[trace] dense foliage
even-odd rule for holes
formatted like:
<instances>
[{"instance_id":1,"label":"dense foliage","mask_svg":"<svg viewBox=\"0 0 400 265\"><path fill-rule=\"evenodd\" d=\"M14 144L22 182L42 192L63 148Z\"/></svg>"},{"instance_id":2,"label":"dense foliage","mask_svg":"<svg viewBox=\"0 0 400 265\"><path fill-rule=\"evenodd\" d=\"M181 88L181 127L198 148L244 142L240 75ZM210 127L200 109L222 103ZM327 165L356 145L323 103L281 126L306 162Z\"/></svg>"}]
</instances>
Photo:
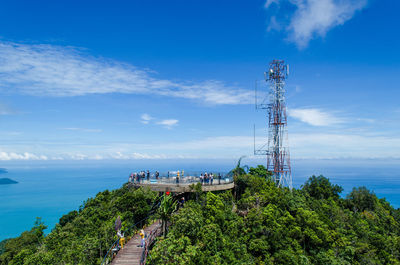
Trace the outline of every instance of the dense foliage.
<instances>
[{"instance_id":1,"label":"dense foliage","mask_svg":"<svg viewBox=\"0 0 400 265\"><path fill-rule=\"evenodd\" d=\"M231 191L203 193L199 184L192 187L196 191L189 195L190 199L179 211L172 213L176 206L171 197L165 197L156 216L171 224L167 236L159 238L150 253L149 264L400 264L400 209L394 209L385 199L379 199L365 187L355 188L344 198L340 197L341 187L333 184L323 176L313 176L299 189L277 188L270 175L263 166L245 170L239 164L232 172L235 179L235 189ZM156 193L142 189L132 189L125 185L122 189L100 192L97 196L86 201L78 211L73 211L63 216L49 235L44 235L45 225L38 218L32 229L23 233L19 237L0 242L0 264L99 264L107 249L115 239L114 223L117 216L121 216L123 230L147 216L157 197Z\"/></svg>"},{"instance_id":2,"label":"dense foliage","mask_svg":"<svg viewBox=\"0 0 400 265\"><path fill-rule=\"evenodd\" d=\"M242 171L235 176L236 186L234 192L210 193L198 194L172 217L168 235L164 238L160 238L150 253L150 264L400 264L400 212L392 207L383 199L379 199L371 192L364 187L356 188L345 198L339 198L343 188L333 184L323 176L312 176L301 188L292 190L277 188L264 167L250 168L248 175Z\"/></svg>"},{"instance_id":3,"label":"dense foliage","mask_svg":"<svg viewBox=\"0 0 400 265\"><path fill-rule=\"evenodd\" d=\"M126 229L147 216L156 198L156 193L147 190L139 189L131 189L126 185L120 189L98 193L96 197L85 201L78 211L73 211L63 216L53 230L46 237L44 234L45 227L39 218L32 229L23 233L19 237L3 241L0 245L0 264L18 265L27 264L31 265L42 264L100 264L101 260L112 243L117 239L114 227L114 223L118 214L121 218L122 222L122 230Z\"/></svg>"},{"instance_id":4,"label":"dense foliage","mask_svg":"<svg viewBox=\"0 0 400 265\"><path fill-rule=\"evenodd\" d=\"M167 223L170 219L172 214L177 208L177 203L172 196L164 195L162 198L158 212L157 217L162 220L162 231L165 236L167 232Z\"/></svg>"}]
</instances>

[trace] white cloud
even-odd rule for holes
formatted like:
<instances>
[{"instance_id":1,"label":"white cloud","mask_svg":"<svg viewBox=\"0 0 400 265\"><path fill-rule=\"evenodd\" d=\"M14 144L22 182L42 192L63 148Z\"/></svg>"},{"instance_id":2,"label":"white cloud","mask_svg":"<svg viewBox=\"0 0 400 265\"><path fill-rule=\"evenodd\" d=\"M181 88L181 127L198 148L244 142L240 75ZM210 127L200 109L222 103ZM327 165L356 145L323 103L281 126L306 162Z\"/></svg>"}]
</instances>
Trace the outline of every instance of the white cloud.
<instances>
[{"instance_id":1,"label":"white cloud","mask_svg":"<svg viewBox=\"0 0 400 265\"><path fill-rule=\"evenodd\" d=\"M164 126L165 128L170 129L174 126L178 125L179 120L175 119L166 119L157 121L157 119L146 113L145 113L141 115L141 122L144 124L149 124L151 120L156 120L155 123L155 124Z\"/></svg>"},{"instance_id":2,"label":"white cloud","mask_svg":"<svg viewBox=\"0 0 400 265\"><path fill-rule=\"evenodd\" d=\"M400 138L391 136L352 134L317 133L310 133L308 134L294 134L290 135L290 142L292 154L297 158L378 158L400 158L400 153L397 151L400 150Z\"/></svg>"},{"instance_id":3,"label":"white cloud","mask_svg":"<svg viewBox=\"0 0 400 265\"><path fill-rule=\"evenodd\" d=\"M282 27L281 26L279 22L277 20L275 16L272 16L270 19L267 29L267 31L280 31Z\"/></svg>"},{"instance_id":4,"label":"white cloud","mask_svg":"<svg viewBox=\"0 0 400 265\"><path fill-rule=\"evenodd\" d=\"M295 159L306 158L320 159L343 158L400 158L400 138L395 136L370 135L364 134L328 133L289 133L289 148L291 153L291 157ZM242 155L252 155L253 151L253 137L249 136L220 136L218 137L210 137L193 141L169 143L162 145L158 145L156 150L160 151L165 150L175 151L183 153L188 152L198 154L200 157L206 150L208 158L211 152L213 156L222 158L235 157ZM266 143L267 138L256 137L256 147L259 147Z\"/></svg>"},{"instance_id":5,"label":"white cloud","mask_svg":"<svg viewBox=\"0 0 400 265\"><path fill-rule=\"evenodd\" d=\"M285 0L280 2L288 2L296 7L296 10L290 19L289 23L286 28L289 34L289 39L297 44L298 48L303 48L307 46L310 40L316 37L324 37L329 30L337 26L342 25L353 17L356 12L365 8L367 4L367 0ZM267 0L265 7L269 8L272 3L277 3L277 0Z\"/></svg>"},{"instance_id":6,"label":"white cloud","mask_svg":"<svg viewBox=\"0 0 400 265\"><path fill-rule=\"evenodd\" d=\"M264 6L266 7L264 8L269 8L272 3L273 5L273 3L278 5L279 4L279 0L267 0Z\"/></svg>"},{"instance_id":7,"label":"white cloud","mask_svg":"<svg viewBox=\"0 0 400 265\"><path fill-rule=\"evenodd\" d=\"M64 146L71 152L61 153L51 149L56 143L50 143L42 150L46 150L46 154L37 154L30 152L14 152L0 151L0 160L103 160L114 159L118 160L196 158L235 158L245 155L251 156L253 152L253 136L217 136L185 141L177 141L152 143L122 142L112 142L90 146L74 145ZM289 132L289 144L291 157L295 159L324 159L347 158L400 158L400 137L396 136L362 133L323 133L319 132L299 133ZM256 147L261 147L266 141L266 137L256 137ZM37 148L42 146L38 143Z\"/></svg>"},{"instance_id":8,"label":"white cloud","mask_svg":"<svg viewBox=\"0 0 400 265\"><path fill-rule=\"evenodd\" d=\"M99 160L114 159L119 160L142 159L167 159L172 157L161 154L153 155L135 152L131 153L125 153L119 152L104 154L94 154L94 155L79 153L74 153L64 154L53 156L39 155L27 152L22 153L8 152L0 151L0 161L24 160L29 161L35 160L40 161L38 160L44 161L51 160L55 161L66 160ZM174 156L171 158L176 158L179 156Z\"/></svg>"},{"instance_id":9,"label":"white cloud","mask_svg":"<svg viewBox=\"0 0 400 265\"><path fill-rule=\"evenodd\" d=\"M253 150L253 137L243 136L219 136L215 137L209 137L201 139L183 142L177 143L179 142L174 142L157 145L158 148L169 150L178 150L182 151L189 150L199 151L210 150L211 154L212 150L221 149L219 150L235 149L244 149Z\"/></svg>"},{"instance_id":10,"label":"white cloud","mask_svg":"<svg viewBox=\"0 0 400 265\"><path fill-rule=\"evenodd\" d=\"M314 126L328 126L338 124L343 122L345 121L341 118L337 117L332 114L318 109L312 108L301 108L297 109L288 109L288 115L291 117Z\"/></svg>"},{"instance_id":11,"label":"white cloud","mask_svg":"<svg viewBox=\"0 0 400 265\"><path fill-rule=\"evenodd\" d=\"M395 136L370 135L361 133L357 134L341 133L289 133L289 147L292 157L296 159L305 158L321 159L342 158L400 158L400 138ZM179 142L173 142L142 147L136 146L134 147L139 150L143 148L158 153L168 152L175 153L179 153L183 155L207 158L232 158L244 155L253 155L253 142L254 138L251 136L218 136L216 137L209 137L202 139ZM256 137L256 148L261 146L268 141L262 137Z\"/></svg>"},{"instance_id":12,"label":"white cloud","mask_svg":"<svg viewBox=\"0 0 400 265\"><path fill-rule=\"evenodd\" d=\"M197 100L210 104L251 104L253 96L252 91L229 86L220 81L210 80L198 83L187 81L174 81L154 78L154 71L138 68L130 64L101 58L91 57L74 48L48 45L32 45L7 42L0 42L0 89L32 95L38 95L62 97L69 96L79 96L91 94L119 93L132 94L149 94Z\"/></svg>"},{"instance_id":13,"label":"white cloud","mask_svg":"<svg viewBox=\"0 0 400 265\"><path fill-rule=\"evenodd\" d=\"M101 155L97 154L92 157L90 158L93 160L102 160L105 158Z\"/></svg>"},{"instance_id":14,"label":"white cloud","mask_svg":"<svg viewBox=\"0 0 400 265\"><path fill-rule=\"evenodd\" d=\"M368 123L374 123L377 121L375 119L367 118L357 118L356 120Z\"/></svg>"},{"instance_id":15,"label":"white cloud","mask_svg":"<svg viewBox=\"0 0 400 265\"><path fill-rule=\"evenodd\" d=\"M63 130L76 131L87 132L98 133L103 131L100 129L90 129L86 128L70 127L66 127L68 128L63 128Z\"/></svg>"},{"instance_id":16,"label":"white cloud","mask_svg":"<svg viewBox=\"0 0 400 265\"><path fill-rule=\"evenodd\" d=\"M141 115L141 122L144 124L148 124L150 121L154 119L153 117L148 114L145 113Z\"/></svg>"},{"instance_id":17,"label":"white cloud","mask_svg":"<svg viewBox=\"0 0 400 265\"><path fill-rule=\"evenodd\" d=\"M177 125L179 121L175 119L167 119L157 122L157 124L162 125L169 129L173 128L172 127Z\"/></svg>"},{"instance_id":18,"label":"white cloud","mask_svg":"<svg viewBox=\"0 0 400 265\"><path fill-rule=\"evenodd\" d=\"M26 152L22 153L8 152L1 151L0 154L0 160L6 161L13 160L48 160L48 157L43 155L37 155L30 153Z\"/></svg>"},{"instance_id":19,"label":"white cloud","mask_svg":"<svg viewBox=\"0 0 400 265\"><path fill-rule=\"evenodd\" d=\"M141 153L135 152L126 154L121 152L117 152L110 155L111 158L121 160L140 159L166 159L171 158L163 154L152 155Z\"/></svg>"}]
</instances>

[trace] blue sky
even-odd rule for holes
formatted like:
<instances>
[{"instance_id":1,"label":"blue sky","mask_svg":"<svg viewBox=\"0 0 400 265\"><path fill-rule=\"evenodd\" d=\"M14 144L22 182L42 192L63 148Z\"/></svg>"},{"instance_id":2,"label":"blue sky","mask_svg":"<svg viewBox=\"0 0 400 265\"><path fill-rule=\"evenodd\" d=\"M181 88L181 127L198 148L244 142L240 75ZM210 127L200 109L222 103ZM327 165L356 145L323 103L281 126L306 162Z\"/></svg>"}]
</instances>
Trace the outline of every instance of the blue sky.
<instances>
[{"instance_id":1,"label":"blue sky","mask_svg":"<svg viewBox=\"0 0 400 265\"><path fill-rule=\"evenodd\" d=\"M282 58L290 64L291 73L287 81L288 126L291 157L296 159L311 158L400 158L400 102L399 97L400 65L399 2L386 0L338 0L182 1L1 1L0 10L0 160L39 160L205 158L235 158L253 153L253 124L256 123L257 145L265 141L266 113L254 110L254 80L262 80L269 61Z\"/></svg>"}]
</instances>

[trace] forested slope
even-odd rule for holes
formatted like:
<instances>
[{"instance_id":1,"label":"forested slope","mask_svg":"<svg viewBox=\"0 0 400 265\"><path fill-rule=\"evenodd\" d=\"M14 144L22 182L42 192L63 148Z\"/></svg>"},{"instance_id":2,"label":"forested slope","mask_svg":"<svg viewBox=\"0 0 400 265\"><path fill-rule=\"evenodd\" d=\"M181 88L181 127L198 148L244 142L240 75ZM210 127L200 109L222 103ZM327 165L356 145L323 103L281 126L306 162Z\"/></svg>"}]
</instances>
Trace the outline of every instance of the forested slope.
<instances>
[{"instance_id":1,"label":"forested slope","mask_svg":"<svg viewBox=\"0 0 400 265\"><path fill-rule=\"evenodd\" d=\"M216 193L204 193L196 186L197 192L191 194L184 207L172 215L168 235L164 238L159 238L149 256L149 264L400 264L400 211L395 209L383 199L379 199L371 192L364 187L356 188L345 198L340 197L342 188L329 182L327 178L313 176L299 189L278 188L271 180L264 167L251 168L247 174L239 168L235 169L235 190ZM130 188L126 185L120 189L102 192L85 202L78 211L73 211L63 216L50 234L44 235L45 225L38 219L33 228L17 237L0 243L0 264L99 264L107 249L116 237L114 229L114 223L117 216L121 215L123 230L145 217L157 199L157 194L148 190Z\"/></svg>"},{"instance_id":2,"label":"forested slope","mask_svg":"<svg viewBox=\"0 0 400 265\"><path fill-rule=\"evenodd\" d=\"M250 169L249 175L242 172L236 176L236 185L234 197L231 192L198 194L197 199L187 202L184 208L172 217L172 224L166 238L160 238L150 254L152 264L400 264L400 224L399 211L390 206L384 199L379 199L364 187L356 188L344 199L339 196L343 188L329 182L327 178L313 176L301 188L292 190L277 188L267 175L264 167Z\"/></svg>"},{"instance_id":3,"label":"forested slope","mask_svg":"<svg viewBox=\"0 0 400 265\"><path fill-rule=\"evenodd\" d=\"M46 237L44 234L45 225L38 219L32 229L23 233L19 237L7 240L4 244L0 244L3 254L0 255L0 264L18 265L26 264L33 265L44 264L48 265L59 264L80 264L84 265L93 264L100 264L101 260L112 243L116 238L116 233L114 229L114 223L118 215L121 216L123 230L131 226L136 222L146 217L150 209L156 198L156 193L147 190L130 188L126 185L123 187L113 191L106 191L98 193L96 197L88 199L80 208L79 211L73 211L63 216L53 230Z\"/></svg>"}]
</instances>

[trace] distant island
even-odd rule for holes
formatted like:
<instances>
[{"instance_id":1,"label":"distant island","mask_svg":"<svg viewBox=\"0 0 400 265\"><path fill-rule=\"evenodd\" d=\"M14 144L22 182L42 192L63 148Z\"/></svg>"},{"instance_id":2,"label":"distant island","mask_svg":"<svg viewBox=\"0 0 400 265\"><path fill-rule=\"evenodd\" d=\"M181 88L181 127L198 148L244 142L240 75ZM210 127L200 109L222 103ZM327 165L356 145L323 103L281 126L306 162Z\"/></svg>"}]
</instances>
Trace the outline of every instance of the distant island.
<instances>
[{"instance_id":1,"label":"distant island","mask_svg":"<svg viewBox=\"0 0 400 265\"><path fill-rule=\"evenodd\" d=\"M7 178L0 178L0 185L15 184L19 183L18 182L14 180Z\"/></svg>"}]
</instances>

